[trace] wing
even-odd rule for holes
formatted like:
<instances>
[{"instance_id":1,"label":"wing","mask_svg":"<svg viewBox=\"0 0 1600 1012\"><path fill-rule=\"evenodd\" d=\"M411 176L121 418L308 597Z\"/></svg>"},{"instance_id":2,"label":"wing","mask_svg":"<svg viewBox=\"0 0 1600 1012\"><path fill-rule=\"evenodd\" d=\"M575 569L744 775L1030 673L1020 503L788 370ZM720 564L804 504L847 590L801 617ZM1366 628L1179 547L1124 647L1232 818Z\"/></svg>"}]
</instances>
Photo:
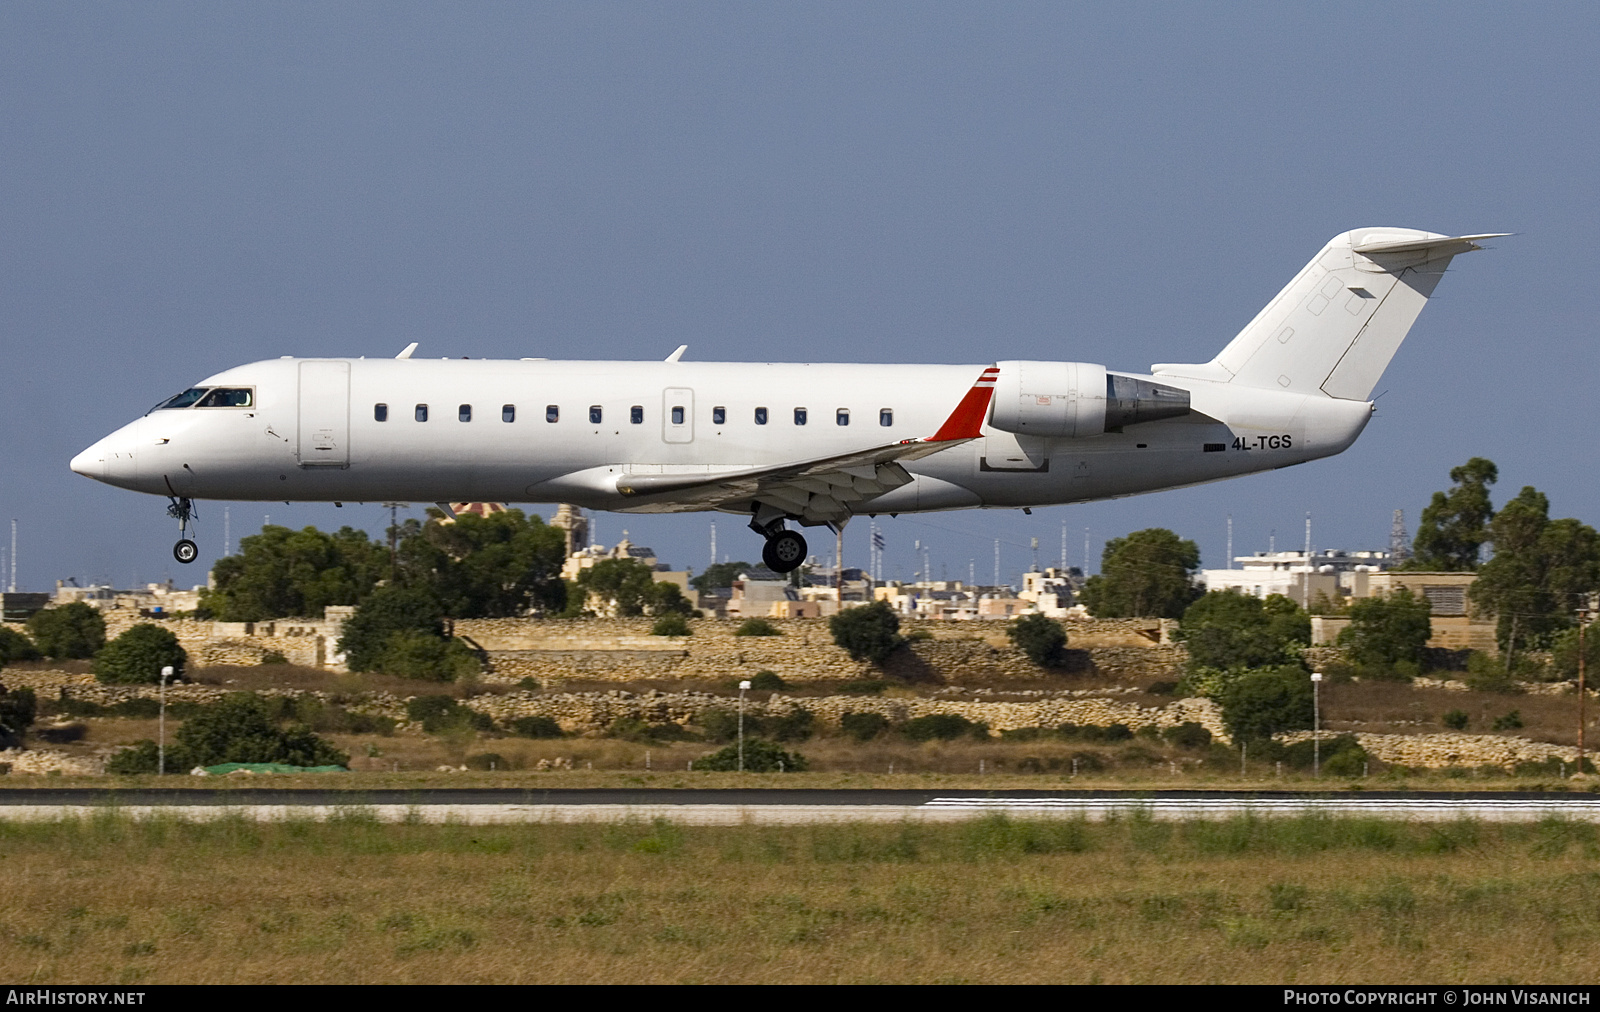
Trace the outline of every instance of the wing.
<instances>
[{"instance_id":1,"label":"wing","mask_svg":"<svg viewBox=\"0 0 1600 1012\"><path fill-rule=\"evenodd\" d=\"M886 444L843 454L714 474L655 474L625 475L617 481L617 490L632 501L624 509L629 512L688 512L715 508L745 513L764 506L807 524L842 524L867 501L914 480L902 465L981 436L999 368L986 368L937 432L932 436Z\"/></svg>"}]
</instances>

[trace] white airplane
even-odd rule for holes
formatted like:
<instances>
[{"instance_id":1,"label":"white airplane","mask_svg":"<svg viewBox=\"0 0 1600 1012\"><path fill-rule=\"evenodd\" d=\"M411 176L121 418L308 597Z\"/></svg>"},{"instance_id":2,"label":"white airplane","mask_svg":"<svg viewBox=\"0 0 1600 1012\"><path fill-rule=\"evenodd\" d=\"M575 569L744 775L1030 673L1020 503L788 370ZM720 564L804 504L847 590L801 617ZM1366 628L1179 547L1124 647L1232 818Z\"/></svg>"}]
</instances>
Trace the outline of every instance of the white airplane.
<instances>
[{"instance_id":1,"label":"white airplane","mask_svg":"<svg viewBox=\"0 0 1600 1012\"><path fill-rule=\"evenodd\" d=\"M1158 364L1142 375L1079 362L1001 361L985 365L740 364L683 362L683 346L662 362L416 360L413 343L394 359L292 358L262 361L216 373L95 443L70 461L74 472L123 488L167 496L181 533L173 555L186 564L199 554L187 534L195 500L568 502L599 510L656 513L714 510L743 515L765 540L763 560L773 571L790 572L806 558L806 542L787 522L840 529L854 516L974 508L1020 508L1092 501L1190 485L1292 465L1342 452L1361 434L1374 408L1368 397L1454 256L1504 234L1449 236L1399 228L1363 228L1334 237L1210 363Z\"/></svg>"}]
</instances>

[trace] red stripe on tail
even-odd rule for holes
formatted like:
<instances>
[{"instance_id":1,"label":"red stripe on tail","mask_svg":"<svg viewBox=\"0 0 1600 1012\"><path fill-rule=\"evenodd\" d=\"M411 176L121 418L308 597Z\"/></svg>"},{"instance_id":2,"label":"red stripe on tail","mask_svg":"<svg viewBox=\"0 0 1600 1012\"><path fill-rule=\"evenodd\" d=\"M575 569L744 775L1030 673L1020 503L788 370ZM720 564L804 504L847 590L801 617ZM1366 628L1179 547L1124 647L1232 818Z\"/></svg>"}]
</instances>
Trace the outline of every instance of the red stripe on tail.
<instances>
[{"instance_id":1,"label":"red stripe on tail","mask_svg":"<svg viewBox=\"0 0 1600 1012\"><path fill-rule=\"evenodd\" d=\"M959 440L975 438L981 435L982 426L986 418L999 371L997 367L992 366L986 369L936 433L927 441L934 442Z\"/></svg>"}]
</instances>

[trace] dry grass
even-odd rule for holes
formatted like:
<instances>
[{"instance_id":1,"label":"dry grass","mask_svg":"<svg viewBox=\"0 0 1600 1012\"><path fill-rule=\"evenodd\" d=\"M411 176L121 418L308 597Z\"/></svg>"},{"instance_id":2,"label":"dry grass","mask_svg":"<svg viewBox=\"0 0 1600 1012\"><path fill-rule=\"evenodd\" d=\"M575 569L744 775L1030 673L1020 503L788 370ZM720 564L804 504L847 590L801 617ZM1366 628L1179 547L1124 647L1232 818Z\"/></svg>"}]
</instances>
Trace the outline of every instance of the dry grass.
<instances>
[{"instance_id":1,"label":"dry grass","mask_svg":"<svg viewBox=\"0 0 1600 1012\"><path fill-rule=\"evenodd\" d=\"M379 825L355 815L331 824L129 822L112 815L79 824L0 824L8 900L0 910L0 976L25 983L704 982L1588 982L1600 960L1600 841L1592 825L1422 826L1359 820L1250 820L1191 824L983 821L954 825L685 828L657 825L492 827Z\"/></svg>"},{"instance_id":2,"label":"dry grass","mask_svg":"<svg viewBox=\"0 0 1600 1012\"><path fill-rule=\"evenodd\" d=\"M1366 681L1327 685L1323 690L1323 712L1326 725L1330 730L1404 734L1436 733L1448 730L1440 720L1444 714L1458 709L1469 716L1468 733L1513 735L1563 745L1576 744L1578 698L1574 695L1542 695L1469 692L1416 688L1401 682ZM1525 726L1501 732L1492 730L1494 720L1516 710ZM1591 722L1600 716L1600 707L1590 704L1587 715ZM1600 734L1590 731L1590 742L1600 745Z\"/></svg>"}]
</instances>

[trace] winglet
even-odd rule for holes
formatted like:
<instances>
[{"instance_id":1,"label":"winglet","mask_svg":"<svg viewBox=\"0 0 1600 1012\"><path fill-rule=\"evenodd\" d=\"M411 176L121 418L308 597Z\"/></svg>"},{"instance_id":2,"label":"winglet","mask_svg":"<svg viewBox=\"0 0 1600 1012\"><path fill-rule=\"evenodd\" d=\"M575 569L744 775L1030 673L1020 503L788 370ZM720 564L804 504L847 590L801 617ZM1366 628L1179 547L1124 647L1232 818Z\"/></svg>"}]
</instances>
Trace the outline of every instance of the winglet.
<instances>
[{"instance_id":1,"label":"winglet","mask_svg":"<svg viewBox=\"0 0 1600 1012\"><path fill-rule=\"evenodd\" d=\"M401 360L410 359L418 346L418 342L411 342L398 354L394 357Z\"/></svg>"},{"instance_id":2,"label":"winglet","mask_svg":"<svg viewBox=\"0 0 1600 1012\"><path fill-rule=\"evenodd\" d=\"M682 356L688 348L688 344L684 344L677 347L675 351L670 354L665 360L665 362L672 363L676 363L680 361Z\"/></svg>"},{"instance_id":3,"label":"winglet","mask_svg":"<svg viewBox=\"0 0 1600 1012\"><path fill-rule=\"evenodd\" d=\"M938 442L970 439L979 437L987 415L999 371L998 365L986 368L952 413L928 442Z\"/></svg>"}]
</instances>

